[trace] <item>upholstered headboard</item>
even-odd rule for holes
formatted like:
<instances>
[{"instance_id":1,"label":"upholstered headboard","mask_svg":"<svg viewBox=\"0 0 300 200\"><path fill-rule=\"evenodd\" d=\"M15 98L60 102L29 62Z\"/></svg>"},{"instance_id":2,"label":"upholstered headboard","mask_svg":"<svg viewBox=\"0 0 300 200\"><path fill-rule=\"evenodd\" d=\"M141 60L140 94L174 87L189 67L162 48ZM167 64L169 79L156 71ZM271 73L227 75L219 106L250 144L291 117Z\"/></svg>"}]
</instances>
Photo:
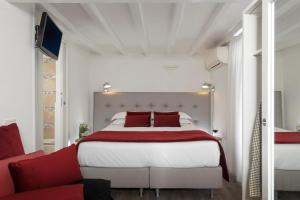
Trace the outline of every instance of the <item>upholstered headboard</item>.
<instances>
[{"instance_id":1,"label":"upholstered headboard","mask_svg":"<svg viewBox=\"0 0 300 200\"><path fill-rule=\"evenodd\" d=\"M275 91L274 94L274 109L275 113L274 117L275 121L275 126L279 128L283 128L283 117L282 100L282 92L280 91Z\"/></svg>"},{"instance_id":2,"label":"upholstered headboard","mask_svg":"<svg viewBox=\"0 0 300 200\"><path fill-rule=\"evenodd\" d=\"M114 114L119 112L126 111L178 111L185 112L190 115L193 119L196 126L206 131L210 131L211 121L211 114L210 110L211 106L210 95L203 95L195 93L187 92L166 92L168 93L160 92L128 92L122 93L106 94L106 95L101 92L94 92L94 108L93 127L94 131L100 130L109 124L111 119Z\"/></svg>"}]
</instances>

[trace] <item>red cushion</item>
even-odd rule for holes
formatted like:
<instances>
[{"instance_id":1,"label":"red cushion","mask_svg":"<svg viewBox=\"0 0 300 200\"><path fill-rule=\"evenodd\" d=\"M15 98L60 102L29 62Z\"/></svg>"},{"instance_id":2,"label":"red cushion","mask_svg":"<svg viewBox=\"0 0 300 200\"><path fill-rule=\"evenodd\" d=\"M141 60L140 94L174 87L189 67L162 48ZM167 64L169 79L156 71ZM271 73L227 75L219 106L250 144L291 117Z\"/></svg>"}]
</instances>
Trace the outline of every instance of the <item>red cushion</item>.
<instances>
[{"instance_id":1,"label":"red cushion","mask_svg":"<svg viewBox=\"0 0 300 200\"><path fill-rule=\"evenodd\" d=\"M83 188L83 184L76 184L74 185L68 185L37 190L30 191L19 193L2 198L0 199L3 200L84 200Z\"/></svg>"},{"instance_id":2,"label":"red cushion","mask_svg":"<svg viewBox=\"0 0 300 200\"><path fill-rule=\"evenodd\" d=\"M125 123L124 127L150 127L151 125L151 115L127 115L125 119Z\"/></svg>"},{"instance_id":3,"label":"red cushion","mask_svg":"<svg viewBox=\"0 0 300 200\"><path fill-rule=\"evenodd\" d=\"M154 115L177 115L180 113L176 111L177 112L154 112Z\"/></svg>"},{"instance_id":4,"label":"red cushion","mask_svg":"<svg viewBox=\"0 0 300 200\"><path fill-rule=\"evenodd\" d=\"M11 157L25 154L21 140L18 127L16 123L14 123L7 126L1 126L0 129L0 160L3 159Z\"/></svg>"},{"instance_id":5,"label":"red cushion","mask_svg":"<svg viewBox=\"0 0 300 200\"><path fill-rule=\"evenodd\" d=\"M154 127L180 127L180 120L179 122L180 116L178 114L176 115L155 115L154 120Z\"/></svg>"},{"instance_id":6,"label":"red cushion","mask_svg":"<svg viewBox=\"0 0 300 200\"><path fill-rule=\"evenodd\" d=\"M127 115L150 115L151 117L151 112L133 112L127 111Z\"/></svg>"},{"instance_id":7,"label":"red cushion","mask_svg":"<svg viewBox=\"0 0 300 200\"><path fill-rule=\"evenodd\" d=\"M74 183L82 179L82 176L80 171L79 164L77 158L76 149L75 144L71 146L63 149L48 155L33 159L20 161L14 163L10 163L9 168L14 181L15 185L16 192L22 192L32 190L57 186Z\"/></svg>"},{"instance_id":8,"label":"red cushion","mask_svg":"<svg viewBox=\"0 0 300 200\"><path fill-rule=\"evenodd\" d=\"M2 160L0 160L0 187L0 197L1 197L13 194L15 193L15 190L13 180L10 173L8 165L12 162L16 162L22 160L35 158L40 156L44 155L44 152L42 151L39 151L29 154L12 157Z\"/></svg>"}]
</instances>

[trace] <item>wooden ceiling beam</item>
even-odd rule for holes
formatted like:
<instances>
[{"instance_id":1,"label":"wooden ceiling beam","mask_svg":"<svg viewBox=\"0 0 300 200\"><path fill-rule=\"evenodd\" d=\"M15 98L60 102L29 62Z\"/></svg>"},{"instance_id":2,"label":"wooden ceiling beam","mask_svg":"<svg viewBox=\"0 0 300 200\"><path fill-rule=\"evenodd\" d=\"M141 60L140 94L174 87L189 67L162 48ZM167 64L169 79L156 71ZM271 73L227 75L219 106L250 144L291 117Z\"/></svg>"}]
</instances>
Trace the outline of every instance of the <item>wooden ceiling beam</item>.
<instances>
[{"instance_id":1,"label":"wooden ceiling beam","mask_svg":"<svg viewBox=\"0 0 300 200\"><path fill-rule=\"evenodd\" d=\"M211 30L215 25L217 21L217 19L220 19L220 17L228 8L228 4L223 3L219 3L212 12L209 18L202 28L201 29L195 42L194 42L192 47L189 53L189 55L193 56L194 55L197 53L200 47L203 43L205 39L209 36Z\"/></svg>"},{"instance_id":2,"label":"wooden ceiling beam","mask_svg":"<svg viewBox=\"0 0 300 200\"><path fill-rule=\"evenodd\" d=\"M133 3L137 0L5 0L12 3ZM199 3L203 2L210 3L239 3L242 1L240 0L187 0L188 3ZM162 0L143 0L143 3L162 3ZM163 3L176 3L186 1L184 0L164 0Z\"/></svg>"},{"instance_id":3,"label":"wooden ceiling beam","mask_svg":"<svg viewBox=\"0 0 300 200\"><path fill-rule=\"evenodd\" d=\"M86 46L94 52L99 53L97 54L103 55L104 53L103 51L94 46L92 42L83 35L68 19L64 16L54 7L51 4L45 3L40 4L43 6L45 10L60 21L65 27L74 33L76 38L78 38L79 42L80 40L82 44ZM65 29L63 27L59 27L63 30Z\"/></svg>"},{"instance_id":4,"label":"wooden ceiling beam","mask_svg":"<svg viewBox=\"0 0 300 200\"><path fill-rule=\"evenodd\" d=\"M140 0L137 0L136 3L133 3L129 4L129 7L131 14L132 17L138 30L141 30L142 34L141 39L141 45L143 52L144 55L147 55L148 51L149 42L148 37L147 27L146 24L144 11L143 6ZM139 31L138 32L138 34L140 34Z\"/></svg>"},{"instance_id":5,"label":"wooden ceiling beam","mask_svg":"<svg viewBox=\"0 0 300 200\"><path fill-rule=\"evenodd\" d=\"M81 4L81 5L87 13L88 14L89 14L91 18L96 17L96 19L104 28L111 38L113 44L118 50L121 54L125 55L127 54L125 50L127 48L125 48L121 39L116 33L113 29L109 22L107 21L105 17L96 6L94 3L88 3L86 4Z\"/></svg>"},{"instance_id":6,"label":"wooden ceiling beam","mask_svg":"<svg viewBox=\"0 0 300 200\"><path fill-rule=\"evenodd\" d=\"M167 46L167 54L170 54L172 48L175 46L177 37L178 37L178 34L182 26L182 24L185 12L186 5L186 1L184 1L180 3L177 3L175 8L174 11L172 26L170 30L170 34Z\"/></svg>"},{"instance_id":7,"label":"wooden ceiling beam","mask_svg":"<svg viewBox=\"0 0 300 200\"><path fill-rule=\"evenodd\" d=\"M299 0L289 0L291 1L287 1L285 2L284 0L285 3L277 9L276 8L275 14L275 18L280 18L282 16L297 5L299 5L300 1L299 3Z\"/></svg>"}]
</instances>

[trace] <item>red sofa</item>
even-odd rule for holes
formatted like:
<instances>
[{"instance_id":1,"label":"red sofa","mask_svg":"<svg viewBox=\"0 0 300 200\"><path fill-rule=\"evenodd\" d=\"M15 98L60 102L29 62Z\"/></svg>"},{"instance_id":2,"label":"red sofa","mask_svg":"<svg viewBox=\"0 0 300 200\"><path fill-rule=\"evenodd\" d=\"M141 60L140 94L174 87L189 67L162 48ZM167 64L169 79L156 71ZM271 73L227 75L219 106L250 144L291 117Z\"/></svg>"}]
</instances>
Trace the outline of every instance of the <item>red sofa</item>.
<instances>
[{"instance_id":1,"label":"red sofa","mask_svg":"<svg viewBox=\"0 0 300 200\"><path fill-rule=\"evenodd\" d=\"M48 171L54 168L48 166L58 166L54 164L60 160L61 153L57 153L46 156L43 151L39 151L25 155L18 128L16 124L12 124L8 126L0 126L0 195L0 200L79 200L94 200L98 199L105 200L110 200L110 181L102 180L87 179L81 180L82 178L79 171L80 178L74 178L81 183L66 184L59 184L51 186L41 187L44 184L50 181L53 179L51 175L42 173L46 175L41 178L38 174L45 169ZM25 190L17 192L18 186L15 181L11 170L11 165L15 165L19 166L21 164L11 164L14 163L23 163L40 162L38 166L34 165L27 165L27 176L21 176L24 183L30 185L34 181L32 180L39 181L38 189ZM71 155L67 155L64 160L67 161L65 170L70 171L68 166L70 156L74 156L74 153ZM60 151L63 152L71 151L72 147L74 152L74 146ZM66 173L60 173L59 177L64 180ZM73 161L77 160L75 152L75 158L73 157ZM61 169L60 167L55 169ZM29 177L28 179L23 177Z\"/></svg>"}]
</instances>

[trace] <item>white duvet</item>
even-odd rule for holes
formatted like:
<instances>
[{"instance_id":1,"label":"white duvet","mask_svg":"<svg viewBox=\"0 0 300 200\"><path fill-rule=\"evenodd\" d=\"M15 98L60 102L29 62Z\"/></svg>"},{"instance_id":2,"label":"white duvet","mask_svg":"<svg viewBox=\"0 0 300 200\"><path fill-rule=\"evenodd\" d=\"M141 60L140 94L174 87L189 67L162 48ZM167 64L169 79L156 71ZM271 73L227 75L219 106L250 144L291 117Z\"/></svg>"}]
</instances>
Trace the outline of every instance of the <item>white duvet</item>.
<instances>
[{"instance_id":1,"label":"white duvet","mask_svg":"<svg viewBox=\"0 0 300 200\"><path fill-rule=\"evenodd\" d=\"M78 158L81 166L100 167L167 167L180 168L203 167L215 167L219 166L220 156L219 148L217 142L213 141L194 141L190 142L180 142L158 143L144 143L122 142L85 142L80 144L78 152ZM168 131L197 130L197 128L192 124L186 124L179 128L177 127L152 127L124 128L123 125L110 125L102 130L121 131Z\"/></svg>"},{"instance_id":2,"label":"white duvet","mask_svg":"<svg viewBox=\"0 0 300 200\"><path fill-rule=\"evenodd\" d=\"M274 151L274 163L275 169L288 170L300 170L300 144L275 144ZM275 130L275 132L291 132L290 130L282 129L276 127Z\"/></svg>"}]
</instances>

